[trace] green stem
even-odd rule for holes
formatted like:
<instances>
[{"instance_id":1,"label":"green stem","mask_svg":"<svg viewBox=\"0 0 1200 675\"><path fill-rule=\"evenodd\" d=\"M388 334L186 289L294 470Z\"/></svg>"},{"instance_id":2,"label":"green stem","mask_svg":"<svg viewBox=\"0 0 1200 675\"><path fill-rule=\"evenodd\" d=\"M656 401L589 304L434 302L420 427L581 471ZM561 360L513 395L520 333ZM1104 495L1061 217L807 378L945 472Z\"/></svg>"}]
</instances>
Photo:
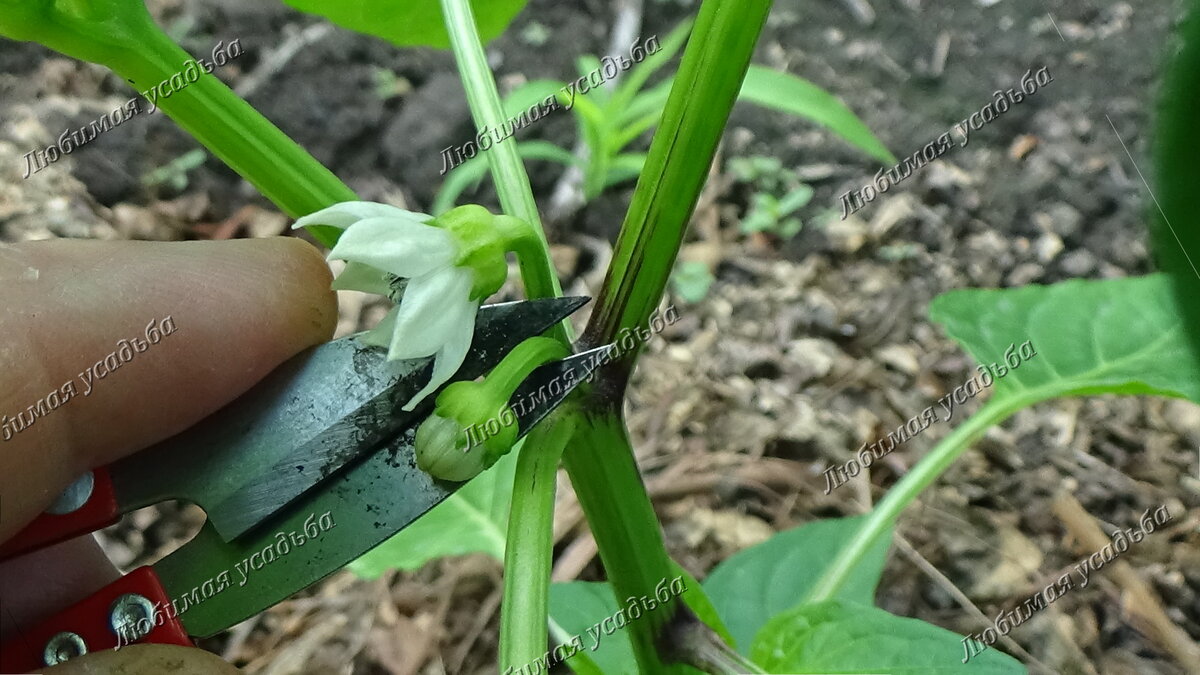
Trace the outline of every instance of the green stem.
<instances>
[{"instance_id":1,"label":"green stem","mask_svg":"<svg viewBox=\"0 0 1200 675\"><path fill-rule=\"evenodd\" d=\"M1194 300L1200 296L1200 228L1193 222L1200 202L1195 187L1200 175L1192 150L1200 145L1200 129L1195 122L1196 111L1200 106L1200 7L1191 2L1188 14L1179 27L1178 48L1170 58L1160 86L1161 98L1157 126L1154 135L1154 154L1158 195L1153 201L1156 208L1151 217L1151 232L1157 259L1162 269L1171 274L1177 305L1190 326L1187 335L1194 354L1200 354L1200 304Z\"/></svg>"},{"instance_id":2,"label":"green stem","mask_svg":"<svg viewBox=\"0 0 1200 675\"><path fill-rule=\"evenodd\" d=\"M609 344L622 329L644 326L661 299L691 215L694 210L771 4L770 0L705 0L702 4L614 252L603 291L582 342L588 347ZM594 534L608 578L619 600L652 594L656 584L673 574L657 517L641 479L621 414L625 385L639 350L632 350L613 365L602 370L588 400L587 424L564 458L573 485ZM682 667L668 665L658 650L659 635L686 606L675 598L627 627L642 673L682 672Z\"/></svg>"},{"instance_id":3,"label":"green stem","mask_svg":"<svg viewBox=\"0 0 1200 675\"><path fill-rule=\"evenodd\" d=\"M764 674L764 670L729 646L695 617L690 617L688 621L671 627L670 635L674 643L673 647L685 662L705 672L720 675L735 675Z\"/></svg>"},{"instance_id":4,"label":"green stem","mask_svg":"<svg viewBox=\"0 0 1200 675\"><path fill-rule=\"evenodd\" d=\"M569 349L551 338L535 337L523 341L505 356L484 378L484 384L491 389L506 403L520 385L534 369L549 362L566 358L570 355Z\"/></svg>"},{"instance_id":5,"label":"green stem","mask_svg":"<svg viewBox=\"0 0 1200 675\"><path fill-rule=\"evenodd\" d=\"M565 452L565 462L578 498L597 542L602 562L619 604L631 597L654 596L657 585L676 576L663 542L659 523L641 478L620 412L619 400L616 409L592 398L583 403L584 412L573 445ZM658 638L682 606L678 599L671 599L629 624L625 630L629 634L641 673L683 673L681 666L669 666L659 653Z\"/></svg>"},{"instance_id":6,"label":"green stem","mask_svg":"<svg viewBox=\"0 0 1200 675\"><path fill-rule=\"evenodd\" d=\"M839 553L810 591L804 603L813 603L833 599L861 559L882 534L888 530L902 511L926 488L931 484L979 437L991 426L999 423L1030 403L1022 398L991 399L976 413L956 428L894 485L867 516L864 522Z\"/></svg>"},{"instance_id":7,"label":"green stem","mask_svg":"<svg viewBox=\"0 0 1200 675\"><path fill-rule=\"evenodd\" d=\"M527 297L561 297L561 287L550 258L549 249L529 180L513 139L492 146L486 154L503 211L534 226L540 246L540 255L519 255L518 259ZM440 0L453 51L476 126L485 134L504 125L504 114L500 96L477 31L472 9L468 0ZM570 323L565 320L551 333L566 345L573 339Z\"/></svg>"},{"instance_id":8,"label":"green stem","mask_svg":"<svg viewBox=\"0 0 1200 675\"><path fill-rule=\"evenodd\" d=\"M588 346L604 344L623 328L643 326L659 303L731 111L739 93L755 46L772 0L705 0L698 16L622 228L598 305L583 339Z\"/></svg>"},{"instance_id":9,"label":"green stem","mask_svg":"<svg viewBox=\"0 0 1200 675\"><path fill-rule=\"evenodd\" d=\"M157 105L186 131L247 180L289 216L298 217L340 202L358 199L354 192L301 147L216 78L201 69L199 79L165 98L158 97ZM181 72L191 57L156 26L149 24L135 50L127 51L109 65L140 92L147 91ZM328 247L335 243L337 230L332 228L313 228L313 235Z\"/></svg>"},{"instance_id":10,"label":"green stem","mask_svg":"<svg viewBox=\"0 0 1200 675\"><path fill-rule=\"evenodd\" d=\"M504 601L501 607L500 671L519 670L543 656L546 650L549 588L553 550L553 525L557 472L562 452L575 430L577 416L562 410L536 428L518 457L505 554Z\"/></svg>"},{"instance_id":11,"label":"green stem","mask_svg":"<svg viewBox=\"0 0 1200 675\"><path fill-rule=\"evenodd\" d=\"M556 473L562 452L575 427L574 418L561 412L546 420L521 449L515 479L506 551L504 596L502 606L500 656L501 667L519 669L543 655L547 641L549 576L552 552L553 518ZM529 180L514 142L501 142L488 150L488 162L503 211L531 225L537 239L518 237L513 240L527 297L561 297L561 287L555 271ZM475 125L486 133L503 125L504 115L498 90L488 65L469 0L440 0L446 25ZM574 336L566 319L551 330L552 336L568 348Z\"/></svg>"},{"instance_id":12,"label":"green stem","mask_svg":"<svg viewBox=\"0 0 1200 675\"><path fill-rule=\"evenodd\" d=\"M536 260L547 255L541 228L537 225L528 223L515 217L501 214L495 218L495 223L501 234L505 238L508 249L516 255L518 260ZM540 276L531 278L535 283L539 283Z\"/></svg>"}]
</instances>

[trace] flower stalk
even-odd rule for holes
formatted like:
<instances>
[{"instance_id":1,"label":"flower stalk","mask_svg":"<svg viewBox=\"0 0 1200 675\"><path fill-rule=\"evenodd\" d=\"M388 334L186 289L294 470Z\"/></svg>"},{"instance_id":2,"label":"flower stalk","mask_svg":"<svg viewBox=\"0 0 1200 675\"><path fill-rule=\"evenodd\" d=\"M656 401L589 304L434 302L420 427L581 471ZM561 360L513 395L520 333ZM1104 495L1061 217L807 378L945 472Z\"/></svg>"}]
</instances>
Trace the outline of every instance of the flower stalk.
<instances>
[{"instance_id":1,"label":"flower stalk","mask_svg":"<svg viewBox=\"0 0 1200 675\"><path fill-rule=\"evenodd\" d=\"M532 250L517 255L527 296L533 298L561 296L561 287L549 255L549 248L528 177L514 143L499 143L486 154L503 211L532 225L538 239L540 254L535 255ZM475 123L478 129L501 127L505 119L500 96L477 30L472 8L468 0L440 0L453 51ZM574 337L569 323L565 320L553 330L553 335L568 345Z\"/></svg>"},{"instance_id":2,"label":"flower stalk","mask_svg":"<svg viewBox=\"0 0 1200 675\"><path fill-rule=\"evenodd\" d=\"M544 652L547 634L553 512L556 486L553 478L563 449L576 425L562 408L541 424L555 431L548 437L536 431L523 446L516 471L507 545L505 587L501 611L500 668L516 670L538 659ZM500 143L488 153L488 163L504 212L534 226L538 241L521 240L522 248L516 252L527 297L561 297L561 287L555 272L531 187L515 143ZM500 128L504 119L500 96L477 30L469 0L441 0L444 19L477 129ZM567 349L574 337L570 324L565 320L554 327L550 335Z\"/></svg>"},{"instance_id":3,"label":"flower stalk","mask_svg":"<svg viewBox=\"0 0 1200 675\"><path fill-rule=\"evenodd\" d=\"M514 490L510 512L505 553L504 597L507 601L520 597L524 606L533 609L534 620L527 620L521 611L504 611L501 618L500 655L501 671L516 670L545 654L547 642L547 625L544 619L539 622L536 607L548 607L549 591L548 580L552 569L554 504L558 469L562 453L575 431L577 415L566 411L550 418L534 429L518 456L516 471L518 489Z\"/></svg>"}]
</instances>

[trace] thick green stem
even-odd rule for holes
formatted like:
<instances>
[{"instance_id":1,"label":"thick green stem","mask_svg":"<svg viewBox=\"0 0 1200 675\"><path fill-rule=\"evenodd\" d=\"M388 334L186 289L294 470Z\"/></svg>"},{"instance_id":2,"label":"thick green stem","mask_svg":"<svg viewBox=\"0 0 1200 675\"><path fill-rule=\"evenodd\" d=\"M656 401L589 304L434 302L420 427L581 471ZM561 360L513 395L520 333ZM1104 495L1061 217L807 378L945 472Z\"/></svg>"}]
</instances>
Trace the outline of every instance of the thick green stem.
<instances>
[{"instance_id":1,"label":"thick green stem","mask_svg":"<svg viewBox=\"0 0 1200 675\"><path fill-rule=\"evenodd\" d=\"M718 675L744 675L766 673L759 666L737 652L712 631L702 624L699 619L693 616L678 621L669 628L669 635L674 643L673 648L679 653L679 657L687 663L707 673Z\"/></svg>"},{"instance_id":2,"label":"thick green stem","mask_svg":"<svg viewBox=\"0 0 1200 675\"><path fill-rule=\"evenodd\" d=\"M561 409L558 414L535 429L518 457L506 544L504 602L501 607L500 669L504 673L510 668L516 671L542 657L546 651L549 586L553 549L553 525L557 472L562 452L575 430L577 416Z\"/></svg>"},{"instance_id":3,"label":"thick green stem","mask_svg":"<svg viewBox=\"0 0 1200 675\"><path fill-rule=\"evenodd\" d=\"M956 428L910 470L876 505L852 538L848 541L811 590L804 603L813 603L832 599L849 577L850 573L880 536L889 529L901 512L926 488L933 482L979 437L990 427L1001 422L1030 402L1013 397L1005 399L992 399L974 415Z\"/></svg>"},{"instance_id":4,"label":"thick green stem","mask_svg":"<svg viewBox=\"0 0 1200 675\"><path fill-rule=\"evenodd\" d=\"M771 4L770 0L704 0L616 246L603 293L582 342L588 347L611 343L621 329L643 327L661 299L691 215L694 210ZM673 575L655 512L641 479L621 415L625 384L638 350L632 350L617 363L603 369L588 404L588 416L576 443L565 452L565 463L596 540L609 579L619 600L649 595L660 581ZM675 599L627 627L642 673L682 672L682 666L668 666L658 649L660 636L675 617L687 614L682 602Z\"/></svg>"},{"instance_id":5,"label":"thick green stem","mask_svg":"<svg viewBox=\"0 0 1200 675\"><path fill-rule=\"evenodd\" d=\"M566 464L575 490L596 540L608 579L621 605L630 597L654 596L656 586L675 577L674 568L663 543L659 523L639 473L619 409L595 408L603 403L588 398L575 440L565 454ZM625 630L630 636L641 673L683 673L682 667L668 665L660 655L658 639L681 606L676 598L647 612L638 620L629 623Z\"/></svg>"},{"instance_id":6,"label":"thick green stem","mask_svg":"<svg viewBox=\"0 0 1200 675\"><path fill-rule=\"evenodd\" d=\"M298 217L340 202L358 199L355 193L307 152L216 78L201 69L199 79L164 98L160 95L157 100L158 107L219 158L251 183L289 216ZM142 93L183 71L191 57L155 26L147 30L137 49L125 53L110 66ZM337 230L332 228L312 228L313 235L329 247L335 242Z\"/></svg>"},{"instance_id":7,"label":"thick green stem","mask_svg":"<svg viewBox=\"0 0 1200 675\"><path fill-rule=\"evenodd\" d=\"M549 250L530 183L513 139L493 145L486 153L503 211L533 225L541 246L541 255L518 255L518 261L528 298L561 296L561 287L551 261ZM500 96L477 31L472 9L468 0L441 0L443 13L460 74L476 126L485 134L504 125L504 115ZM573 337L569 323L565 319L552 334L568 345Z\"/></svg>"},{"instance_id":8,"label":"thick green stem","mask_svg":"<svg viewBox=\"0 0 1200 675\"><path fill-rule=\"evenodd\" d=\"M757 40L772 0L705 0L698 16L622 228L604 286L604 295L599 301L583 340L587 345L603 345L623 328L644 326L662 297L687 227L698 200L730 113L738 95Z\"/></svg>"}]
</instances>

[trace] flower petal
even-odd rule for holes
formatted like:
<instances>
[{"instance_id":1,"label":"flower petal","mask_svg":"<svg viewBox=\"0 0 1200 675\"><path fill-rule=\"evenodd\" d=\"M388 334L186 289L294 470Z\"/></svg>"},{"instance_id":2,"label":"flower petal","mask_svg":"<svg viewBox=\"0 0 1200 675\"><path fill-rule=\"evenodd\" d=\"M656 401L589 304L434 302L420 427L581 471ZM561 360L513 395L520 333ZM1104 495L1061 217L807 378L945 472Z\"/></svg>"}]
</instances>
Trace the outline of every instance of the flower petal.
<instances>
[{"instance_id":1,"label":"flower petal","mask_svg":"<svg viewBox=\"0 0 1200 675\"><path fill-rule=\"evenodd\" d=\"M343 272L336 277L331 286L333 290L351 290L387 296L390 292L391 288L385 277L384 273L378 269L358 262L349 262Z\"/></svg>"},{"instance_id":2,"label":"flower petal","mask_svg":"<svg viewBox=\"0 0 1200 675\"><path fill-rule=\"evenodd\" d=\"M461 366L470 348L473 338L473 330L456 331L437 353L430 382L407 403L402 409L409 412L423 399L451 378ZM470 303L470 311L466 318L473 327L478 307L475 303Z\"/></svg>"},{"instance_id":3,"label":"flower petal","mask_svg":"<svg viewBox=\"0 0 1200 675\"><path fill-rule=\"evenodd\" d=\"M349 201L336 204L298 219L292 229L315 225L325 225L345 229L357 221L369 218L386 217L400 218L423 223L431 220L433 216L407 211L396 207L374 202L356 201Z\"/></svg>"},{"instance_id":4,"label":"flower petal","mask_svg":"<svg viewBox=\"0 0 1200 675\"><path fill-rule=\"evenodd\" d=\"M398 307L393 307L377 325L376 327L363 333L358 336L359 341L366 345L387 348L391 343L395 330L396 319L399 309Z\"/></svg>"},{"instance_id":5,"label":"flower petal","mask_svg":"<svg viewBox=\"0 0 1200 675\"><path fill-rule=\"evenodd\" d=\"M389 354L391 360L414 358L434 354L454 335L460 333L473 334L474 315L479 303L469 300L473 276L470 270L458 268L447 268L436 273L411 279L400 304Z\"/></svg>"},{"instance_id":6,"label":"flower petal","mask_svg":"<svg viewBox=\"0 0 1200 675\"><path fill-rule=\"evenodd\" d=\"M330 258L362 263L404 278L418 277L452 264L458 256L458 245L449 233L436 227L422 224L415 221L389 218L370 218L356 222L345 231L329 255Z\"/></svg>"}]
</instances>

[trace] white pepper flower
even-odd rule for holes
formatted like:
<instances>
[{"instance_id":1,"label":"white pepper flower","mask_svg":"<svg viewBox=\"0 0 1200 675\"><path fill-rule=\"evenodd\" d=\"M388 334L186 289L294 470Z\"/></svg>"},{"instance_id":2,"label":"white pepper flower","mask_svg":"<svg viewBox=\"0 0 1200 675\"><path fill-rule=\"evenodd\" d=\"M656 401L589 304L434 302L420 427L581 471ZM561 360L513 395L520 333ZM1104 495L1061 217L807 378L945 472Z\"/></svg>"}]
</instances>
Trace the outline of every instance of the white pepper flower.
<instances>
[{"instance_id":1,"label":"white pepper flower","mask_svg":"<svg viewBox=\"0 0 1200 675\"><path fill-rule=\"evenodd\" d=\"M332 285L337 290L356 290L385 295L398 303L379 324L362 338L368 343L388 347L388 360L435 357L431 381L403 407L410 411L423 399L451 378L463 363L471 345L477 311L482 300L499 290L507 275L505 227L496 227L497 218L480 206L461 206L437 218L371 202L344 202L298 219L294 227L326 225L345 229L328 258L343 260L349 264Z\"/></svg>"}]
</instances>

